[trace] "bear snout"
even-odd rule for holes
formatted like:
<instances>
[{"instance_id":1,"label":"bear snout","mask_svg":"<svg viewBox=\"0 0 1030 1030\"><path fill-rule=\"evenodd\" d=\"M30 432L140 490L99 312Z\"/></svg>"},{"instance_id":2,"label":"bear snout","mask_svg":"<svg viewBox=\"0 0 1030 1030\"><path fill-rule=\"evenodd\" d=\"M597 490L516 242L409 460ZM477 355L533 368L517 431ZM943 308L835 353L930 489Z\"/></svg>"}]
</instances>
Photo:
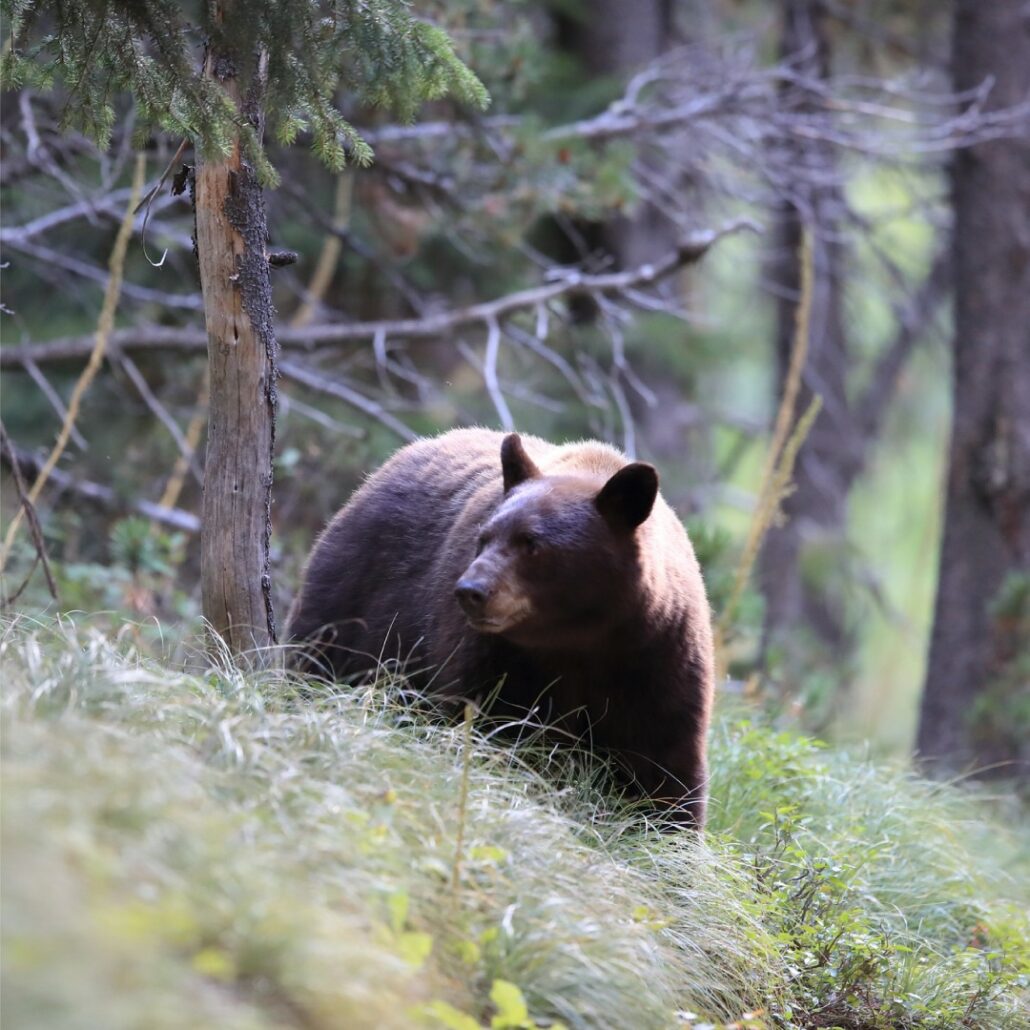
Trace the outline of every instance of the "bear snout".
<instances>
[{"instance_id":1,"label":"bear snout","mask_svg":"<svg viewBox=\"0 0 1030 1030\"><path fill-rule=\"evenodd\" d=\"M489 590L484 582L468 577L464 577L458 581L455 590L455 595L463 611L471 618L479 618L484 614L489 596Z\"/></svg>"}]
</instances>

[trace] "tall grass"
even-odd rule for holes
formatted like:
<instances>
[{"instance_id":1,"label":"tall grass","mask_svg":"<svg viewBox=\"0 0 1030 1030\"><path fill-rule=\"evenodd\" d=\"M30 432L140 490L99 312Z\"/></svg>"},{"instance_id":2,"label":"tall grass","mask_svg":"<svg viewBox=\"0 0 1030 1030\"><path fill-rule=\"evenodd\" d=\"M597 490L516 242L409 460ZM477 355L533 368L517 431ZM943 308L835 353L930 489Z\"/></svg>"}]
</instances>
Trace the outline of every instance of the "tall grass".
<instances>
[{"instance_id":1,"label":"tall grass","mask_svg":"<svg viewBox=\"0 0 1030 1030\"><path fill-rule=\"evenodd\" d=\"M7 624L0 647L4 671L3 915L5 1024L15 1027L546 1027L656 1028L742 1020L757 1026L1020 1027L1028 967L1027 921L1017 905L1025 900L984 845L1007 835L962 794L724 716L713 733L711 824L707 840L656 831L642 812L606 793L583 758L501 747L478 727L435 723L400 703L395 688L305 692L279 672L245 673L227 664L186 672L143 657L85 624Z\"/></svg>"}]
</instances>

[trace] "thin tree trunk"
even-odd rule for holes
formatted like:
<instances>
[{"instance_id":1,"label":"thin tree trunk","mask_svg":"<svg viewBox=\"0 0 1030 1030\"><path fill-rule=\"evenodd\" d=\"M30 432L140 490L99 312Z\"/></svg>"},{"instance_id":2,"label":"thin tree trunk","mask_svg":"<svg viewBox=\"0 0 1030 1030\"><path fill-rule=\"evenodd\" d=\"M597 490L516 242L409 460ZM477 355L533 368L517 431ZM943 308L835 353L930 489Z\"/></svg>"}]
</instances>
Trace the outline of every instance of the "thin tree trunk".
<instances>
[{"instance_id":1,"label":"thin tree trunk","mask_svg":"<svg viewBox=\"0 0 1030 1030\"><path fill-rule=\"evenodd\" d=\"M210 373L210 403L202 523L202 591L204 616L235 656L276 641L269 569L271 487L276 405L276 351L266 239L266 216L262 189L236 138L228 159L199 159L195 175L196 240L208 338ZM246 97L241 97L232 53L216 52L212 45L205 63L205 74L217 78L261 137L260 74Z\"/></svg>"},{"instance_id":2,"label":"thin tree trunk","mask_svg":"<svg viewBox=\"0 0 1030 1030\"><path fill-rule=\"evenodd\" d=\"M984 143L958 154L953 164L955 325L953 379L953 417L944 529L934 623L917 740L918 751L931 769L947 773L1001 763L1015 755L1019 744L1004 733L984 733L971 710L987 691L997 690L1020 649L1029 647L1025 618L1003 619L992 608L1008 575L1030 575L1030 121L1026 121L1018 138ZM1010 107L1030 102L1030 20L1023 0L957 0L951 61L955 88L961 92L993 79L988 108ZM1000 709L993 714L995 727L1013 726ZM992 705L1004 707L1005 696L995 696Z\"/></svg>"},{"instance_id":3,"label":"thin tree trunk","mask_svg":"<svg viewBox=\"0 0 1030 1030\"><path fill-rule=\"evenodd\" d=\"M819 538L832 539L842 533L849 483L847 471L855 442L846 391L847 341L842 322L844 248L839 240L844 201L836 169L836 158L829 143L814 141L800 149L795 158L803 172L798 179L798 195L781 206L768 273L779 290L775 344L778 388L781 394L793 344L796 308L800 291L800 247L803 222L807 221L812 230L813 290L809 340L798 410L806 410L814 393L822 397L822 411L801 448L796 465L794 490L783 505L785 522L768 533L760 560L760 578L766 602L765 647L804 625L837 653L846 643L839 603L825 590L805 581L802 569L803 544ZM830 73L830 46L823 12L816 0L785 0L780 56L803 64L806 75L824 80ZM800 115L813 100L801 97L796 100Z\"/></svg>"}]
</instances>

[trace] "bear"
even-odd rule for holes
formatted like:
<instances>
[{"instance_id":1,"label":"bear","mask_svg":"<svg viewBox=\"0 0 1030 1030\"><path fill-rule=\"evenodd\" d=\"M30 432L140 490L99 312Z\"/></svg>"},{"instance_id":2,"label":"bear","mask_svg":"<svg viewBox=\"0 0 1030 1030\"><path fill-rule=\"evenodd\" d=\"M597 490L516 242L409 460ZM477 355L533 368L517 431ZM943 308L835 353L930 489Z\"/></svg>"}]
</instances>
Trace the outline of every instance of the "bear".
<instances>
[{"instance_id":1,"label":"bear","mask_svg":"<svg viewBox=\"0 0 1030 1030\"><path fill-rule=\"evenodd\" d=\"M418 689L453 700L489 701L490 716L543 725L558 739L588 745L610 756L628 790L648 797L678 825L702 830L705 821L707 733L715 678L711 616L701 571L685 529L659 493L658 474L651 464L630 461L614 447L593 440L557 446L538 438L478 429L458 429L405 446L366 480L320 534L308 558L286 628L293 668L344 681L396 661Z\"/></svg>"}]
</instances>

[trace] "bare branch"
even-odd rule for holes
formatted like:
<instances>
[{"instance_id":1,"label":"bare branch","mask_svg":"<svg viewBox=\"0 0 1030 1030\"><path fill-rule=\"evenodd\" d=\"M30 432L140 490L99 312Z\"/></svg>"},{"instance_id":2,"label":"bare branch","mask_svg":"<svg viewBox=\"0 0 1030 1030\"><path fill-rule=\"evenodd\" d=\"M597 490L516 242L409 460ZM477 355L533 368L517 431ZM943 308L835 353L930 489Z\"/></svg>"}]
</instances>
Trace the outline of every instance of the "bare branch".
<instances>
[{"instance_id":1,"label":"bare branch","mask_svg":"<svg viewBox=\"0 0 1030 1030\"><path fill-rule=\"evenodd\" d=\"M29 359L22 363L23 367L39 388L56 413L63 424L68 423L71 438L78 448L83 451L88 450L88 443L73 422L69 423L68 418L68 412L60 396L33 360Z\"/></svg>"},{"instance_id":2,"label":"bare branch","mask_svg":"<svg viewBox=\"0 0 1030 1030\"><path fill-rule=\"evenodd\" d=\"M3 423L0 420L0 445L5 463L10 467L21 505L27 521L38 561L42 564L49 591L54 600L59 596L48 558L45 542L34 505L28 495L28 491L22 475L20 464ZM35 568L35 562L25 581L9 600L8 604L17 599L28 582Z\"/></svg>"},{"instance_id":3,"label":"bare branch","mask_svg":"<svg viewBox=\"0 0 1030 1030\"><path fill-rule=\"evenodd\" d=\"M187 464L194 478L199 485L203 486L203 476L196 462L194 451L176 422L169 412L153 393L137 365L122 351L113 356L124 371L151 412L166 428Z\"/></svg>"},{"instance_id":4,"label":"bare branch","mask_svg":"<svg viewBox=\"0 0 1030 1030\"><path fill-rule=\"evenodd\" d=\"M111 488L91 481L77 478L58 468L53 468L48 477L48 484L79 499L93 503L104 509L115 513L133 511L169 527L191 533L198 533L200 529L200 520L196 515L178 508L169 508L144 500L134 500L121 497ZM43 459L9 441L10 452L22 469L34 476L38 476L44 465ZM3 457L5 464L10 462L5 450Z\"/></svg>"},{"instance_id":5,"label":"bare branch","mask_svg":"<svg viewBox=\"0 0 1030 1030\"><path fill-rule=\"evenodd\" d=\"M551 301L573 293L606 294L652 285L680 268L700 260L715 243L726 236L745 230L760 232L760 228L750 219L739 219L719 229L695 233L658 261L625 271L589 276L578 271L556 270L554 282L512 293L491 301L411 319L285 327L276 333L282 347L310 351L333 344L374 339L380 333L384 338L419 339L439 338L472 323L490 324L525 308L537 309ZM200 352L207 347L207 337L201 330L158 327L124 329L111 335L110 348L125 351L176 350L186 352ZM41 363L74 360L87 356L92 347L92 338L65 338L44 343L0 348L0 367L13 367L29 359Z\"/></svg>"},{"instance_id":6,"label":"bare branch","mask_svg":"<svg viewBox=\"0 0 1030 1030\"><path fill-rule=\"evenodd\" d=\"M284 420L293 412L318 424L332 432L356 439L366 439L367 433L359 427L340 422L314 406L309 405L297 398L284 393L280 397L281 415Z\"/></svg>"},{"instance_id":7,"label":"bare branch","mask_svg":"<svg viewBox=\"0 0 1030 1030\"><path fill-rule=\"evenodd\" d=\"M334 398L364 413L388 428L408 443L417 439L417 434L406 426L379 404L340 382L330 379L320 370L310 368L291 360L281 360L278 367L282 375L314 391Z\"/></svg>"},{"instance_id":8,"label":"bare branch","mask_svg":"<svg viewBox=\"0 0 1030 1030\"><path fill-rule=\"evenodd\" d=\"M483 367L484 383L489 394L502 426L507 431L514 429L514 421L499 385L497 369L501 333L499 324L496 318L490 318L487 324L488 332Z\"/></svg>"},{"instance_id":9,"label":"bare branch","mask_svg":"<svg viewBox=\"0 0 1030 1030\"><path fill-rule=\"evenodd\" d=\"M53 229L83 218L94 220L98 214L117 224L120 219L121 210L131 194L131 189L127 187L114 190L99 198L87 198L54 210L21 225L0 228L0 244L16 246ZM167 196L155 200L154 207L158 211L180 203L176 198ZM137 215L137 226L142 227L143 218Z\"/></svg>"},{"instance_id":10,"label":"bare branch","mask_svg":"<svg viewBox=\"0 0 1030 1030\"><path fill-rule=\"evenodd\" d=\"M109 275L105 269L73 257L60 251L33 243L28 240L5 240L10 247L50 266L54 266L106 287ZM127 297L140 301L173 308L197 311L203 310L202 298L197 294L175 294L125 282L122 286L122 293Z\"/></svg>"}]
</instances>

